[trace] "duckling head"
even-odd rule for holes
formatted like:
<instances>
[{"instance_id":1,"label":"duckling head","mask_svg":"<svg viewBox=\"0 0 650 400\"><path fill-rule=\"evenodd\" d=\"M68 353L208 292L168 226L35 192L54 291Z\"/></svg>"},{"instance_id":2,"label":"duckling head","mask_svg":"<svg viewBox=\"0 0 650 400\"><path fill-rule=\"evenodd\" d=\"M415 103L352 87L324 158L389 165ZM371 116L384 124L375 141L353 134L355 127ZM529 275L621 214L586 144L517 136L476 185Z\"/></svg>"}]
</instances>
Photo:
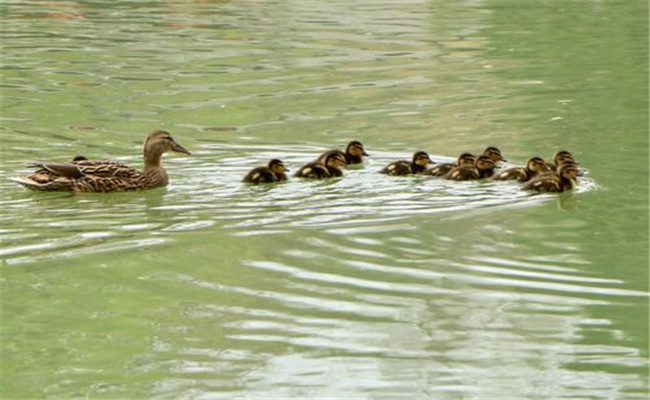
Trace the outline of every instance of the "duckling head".
<instances>
[{"instance_id":1,"label":"duckling head","mask_svg":"<svg viewBox=\"0 0 650 400\"><path fill-rule=\"evenodd\" d=\"M494 170L496 167L495 161L490 157L485 155L480 155L476 160L475 164L475 168L479 170L480 171L487 171Z\"/></svg>"},{"instance_id":2,"label":"duckling head","mask_svg":"<svg viewBox=\"0 0 650 400\"><path fill-rule=\"evenodd\" d=\"M164 153L173 151L190 155L191 153L185 148L177 143L168 132L160 130L150 133L146 138L144 144L144 154L145 158L156 155L159 156Z\"/></svg>"},{"instance_id":3,"label":"duckling head","mask_svg":"<svg viewBox=\"0 0 650 400\"><path fill-rule=\"evenodd\" d=\"M476 157L473 154L469 153L464 153L460 154L457 160L457 165L461 167L473 167L476 161Z\"/></svg>"},{"instance_id":4,"label":"duckling head","mask_svg":"<svg viewBox=\"0 0 650 400\"><path fill-rule=\"evenodd\" d=\"M346 159L344 153L338 150L333 150L326 153L324 159L324 163L327 167L334 168L339 168L347 164Z\"/></svg>"},{"instance_id":5,"label":"duckling head","mask_svg":"<svg viewBox=\"0 0 650 400\"><path fill-rule=\"evenodd\" d=\"M577 164L574 159L573 155L568 151L564 150L562 150L557 152L554 156L554 162L556 166L560 166L562 164L566 162L572 162Z\"/></svg>"},{"instance_id":6,"label":"duckling head","mask_svg":"<svg viewBox=\"0 0 650 400\"><path fill-rule=\"evenodd\" d=\"M291 171L287 168L286 168L282 160L276 159L271 159L268 164L268 168L275 174L280 174Z\"/></svg>"},{"instance_id":7,"label":"duckling head","mask_svg":"<svg viewBox=\"0 0 650 400\"><path fill-rule=\"evenodd\" d=\"M365 156L369 156L370 155L366 152L362 143L358 141L354 140L354 141L349 142L346 148L346 153L357 157Z\"/></svg>"},{"instance_id":8,"label":"duckling head","mask_svg":"<svg viewBox=\"0 0 650 400\"><path fill-rule=\"evenodd\" d=\"M507 162L507 160L503 158L501 152L499 148L492 146L488 146L481 155L489 157L494 163L496 163L500 161L505 162Z\"/></svg>"},{"instance_id":9,"label":"duckling head","mask_svg":"<svg viewBox=\"0 0 650 400\"><path fill-rule=\"evenodd\" d=\"M558 173L562 178L570 180L576 180L578 176L582 175L576 164L572 162L568 162L559 166Z\"/></svg>"},{"instance_id":10,"label":"duckling head","mask_svg":"<svg viewBox=\"0 0 650 400\"><path fill-rule=\"evenodd\" d=\"M526 169L534 173L540 173L547 172L551 171L551 170L547 163L540 157L532 157L527 160L526 165Z\"/></svg>"},{"instance_id":11,"label":"duckling head","mask_svg":"<svg viewBox=\"0 0 650 400\"><path fill-rule=\"evenodd\" d=\"M425 167L429 164L433 164L433 162L430 157L427 153L422 151L417 151L419 152L414 153L412 161L412 163L416 165L421 167Z\"/></svg>"}]
</instances>

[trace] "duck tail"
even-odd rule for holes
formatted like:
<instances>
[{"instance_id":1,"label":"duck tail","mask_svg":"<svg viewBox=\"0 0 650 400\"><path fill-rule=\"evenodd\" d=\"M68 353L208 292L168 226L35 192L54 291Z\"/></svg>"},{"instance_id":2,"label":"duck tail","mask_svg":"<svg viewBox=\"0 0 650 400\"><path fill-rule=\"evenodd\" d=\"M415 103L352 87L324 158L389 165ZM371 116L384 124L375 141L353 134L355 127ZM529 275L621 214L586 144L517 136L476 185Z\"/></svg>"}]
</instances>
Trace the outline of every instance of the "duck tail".
<instances>
[{"instance_id":1,"label":"duck tail","mask_svg":"<svg viewBox=\"0 0 650 400\"><path fill-rule=\"evenodd\" d=\"M8 178L8 179L21 185L32 190L45 191L50 191L50 185L41 183L39 183L28 178Z\"/></svg>"}]
</instances>

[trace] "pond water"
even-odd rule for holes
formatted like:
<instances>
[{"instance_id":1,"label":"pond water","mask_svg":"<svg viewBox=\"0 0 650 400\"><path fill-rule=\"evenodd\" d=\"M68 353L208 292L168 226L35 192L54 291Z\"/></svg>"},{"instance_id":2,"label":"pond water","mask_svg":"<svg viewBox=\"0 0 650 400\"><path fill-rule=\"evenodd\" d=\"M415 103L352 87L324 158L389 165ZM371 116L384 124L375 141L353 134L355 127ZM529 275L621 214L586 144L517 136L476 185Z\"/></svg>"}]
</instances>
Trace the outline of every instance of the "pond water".
<instances>
[{"instance_id":1,"label":"pond water","mask_svg":"<svg viewBox=\"0 0 650 400\"><path fill-rule=\"evenodd\" d=\"M648 2L475 0L471 1L167 1L58 2L6 0L2 5L2 139L0 167L2 256L2 398L9 398L418 398L648 398ZM167 154L164 161L172 183L166 188L134 193L74 195L30 192L6 179L28 173L30 160L67 160L76 155L140 164L142 138L155 128L169 130L193 155ZM573 152L587 174L573 193L531 196L510 182L450 182L424 177L386 177L376 172L387 163L424 149L436 160L449 160L462 151L480 152L486 145L498 145L513 166L536 154L547 158L563 147ZM314 182L293 179L277 186L251 187L239 182L249 169L279 156L294 170L326 149L343 147L350 139L362 140L371 156L362 167L347 169L344 178Z\"/></svg>"}]
</instances>

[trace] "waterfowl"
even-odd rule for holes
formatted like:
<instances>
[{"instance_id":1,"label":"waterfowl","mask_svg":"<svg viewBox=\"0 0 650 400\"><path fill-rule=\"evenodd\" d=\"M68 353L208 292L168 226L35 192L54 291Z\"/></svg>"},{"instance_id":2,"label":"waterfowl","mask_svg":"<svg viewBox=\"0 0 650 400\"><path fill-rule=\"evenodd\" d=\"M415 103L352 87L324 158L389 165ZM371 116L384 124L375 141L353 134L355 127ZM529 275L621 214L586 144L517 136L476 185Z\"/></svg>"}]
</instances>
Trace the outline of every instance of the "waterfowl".
<instances>
[{"instance_id":1,"label":"waterfowl","mask_svg":"<svg viewBox=\"0 0 650 400\"><path fill-rule=\"evenodd\" d=\"M342 171L339 168L346 165L345 154L338 150L331 150L320 156L317 161L304 165L296 172L294 176L299 177L313 179L320 179L332 177L339 177L343 175Z\"/></svg>"},{"instance_id":2,"label":"waterfowl","mask_svg":"<svg viewBox=\"0 0 650 400\"><path fill-rule=\"evenodd\" d=\"M528 159L525 166L507 169L492 176L492 179L497 180L516 180L520 182L526 182L539 174L551 171L550 167L547 164L541 157L533 157Z\"/></svg>"},{"instance_id":3,"label":"waterfowl","mask_svg":"<svg viewBox=\"0 0 650 400\"><path fill-rule=\"evenodd\" d=\"M553 171L542 174L530 180L522 186L522 190L541 192L562 192L573 189L577 183L577 177L581 175L579 170L576 164L572 162L562 164L558 167L557 171Z\"/></svg>"},{"instance_id":4,"label":"waterfowl","mask_svg":"<svg viewBox=\"0 0 650 400\"><path fill-rule=\"evenodd\" d=\"M363 163L363 156L370 156L365 150L363 144L358 141L354 140L348 143L346 147L345 154L347 165L351 165Z\"/></svg>"},{"instance_id":5,"label":"waterfowl","mask_svg":"<svg viewBox=\"0 0 650 400\"><path fill-rule=\"evenodd\" d=\"M285 173L289 171L281 160L277 159L271 159L267 166L263 166L252 169L243 179L243 182L258 184L263 183L271 183L275 182L286 181L287 177Z\"/></svg>"},{"instance_id":6,"label":"waterfowl","mask_svg":"<svg viewBox=\"0 0 650 400\"><path fill-rule=\"evenodd\" d=\"M501 151L496 147L492 146L488 146L483 152L481 155L489 157L496 165L500 162L507 162L507 160L503 158Z\"/></svg>"},{"instance_id":7,"label":"waterfowl","mask_svg":"<svg viewBox=\"0 0 650 400\"><path fill-rule=\"evenodd\" d=\"M423 174L426 170L427 165L432 164L433 162L427 153L422 151L418 151L414 153L411 162L403 160L392 162L380 171L380 173L395 176L415 174Z\"/></svg>"},{"instance_id":8,"label":"waterfowl","mask_svg":"<svg viewBox=\"0 0 650 400\"><path fill-rule=\"evenodd\" d=\"M573 155L569 151L563 150L559 150L561 151L556 152L553 158L553 163L546 163L552 171L556 171L559 166L565 163L570 162L578 164L574 159Z\"/></svg>"},{"instance_id":9,"label":"waterfowl","mask_svg":"<svg viewBox=\"0 0 650 400\"><path fill-rule=\"evenodd\" d=\"M493 175L496 164L489 156L481 155L476 160L473 166L469 167L464 167L458 166L452 169L448 174L443 177L446 179L460 181L481 179L490 177Z\"/></svg>"},{"instance_id":10,"label":"waterfowl","mask_svg":"<svg viewBox=\"0 0 650 400\"><path fill-rule=\"evenodd\" d=\"M115 192L141 190L164 186L168 185L168 177L162 165L162 154L172 151L190 155L189 151L177 143L167 131L155 131L146 136L143 148L144 167L142 171L115 161L92 161L80 156L73 162L36 163L32 164L40 169L24 178L13 178L14 181L32 190L47 191L88 192Z\"/></svg>"},{"instance_id":11,"label":"waterfowl","mask_svg":"<svg viewBox=\"0 0 650 400\"><path fill-rule=\"evenodd\" d=\"M424 173L427 175L431 175L435 176L442 177L446 175L454 168L459 166L462 167L472 167L476 160L476 156L470 153L463 153L458 156L457 162L453 163L442 163L436 164L433 168L429 169Z\"/></svg>"}]
</instances>

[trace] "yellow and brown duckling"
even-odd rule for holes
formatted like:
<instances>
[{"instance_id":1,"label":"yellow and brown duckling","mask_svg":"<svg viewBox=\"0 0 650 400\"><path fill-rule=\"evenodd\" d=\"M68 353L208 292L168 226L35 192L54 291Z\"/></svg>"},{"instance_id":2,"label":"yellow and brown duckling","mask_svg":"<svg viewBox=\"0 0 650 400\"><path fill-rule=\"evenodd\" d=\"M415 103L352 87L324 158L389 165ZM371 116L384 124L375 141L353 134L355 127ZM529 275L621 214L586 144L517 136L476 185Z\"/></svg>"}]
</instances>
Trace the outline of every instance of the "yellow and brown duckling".
<instances>
[{"instance_id":1,"label":"yellow and brown duckling","mask_svg":"<svg viewBox=\"0 0 650 400\"><path fill-rule=\"evenodd\" d=\"M428 169L424 174L429 175L440 177L447 175L453 169L457 167L466 167L470 168L474 166L477 157L470 153L463 153L458 156L456 163L441 163L437 164L432 168Z\"/></svg>"},{"instance_id":2,"label":"yellow and brown duckling","mask_svg":"<svg viewBox=\"0 0 650 400\"><path fill-rule=\"evenodd\" d=\"M522 190L541 192L562 192L573 189L577 183L577 177L582 175L581 174L575 162L568 162L559 166L557 170L541 174L530 180L522 186Z\"/></svg>"},{"instance_id":3,"label":"yellow and brown duckling","mask_svg":"<svg viewBox=\"0 0 650 400\"><path fill-rule=\"evenodd\" d=\"M428 154L422 151L418 151L414 153L411 162L403 160L392 162L380 171L380 173L395 176L400 176L414 174L421 174L425 173L427 166L433 163Z\"/></svg>"},{"instance_id":4,"label":"yellow and brown duckling","mask_svg":"<svg viewBox=\"0 0 650 400\"><path fill-rule=\"evenodd\" d=\"M546 163L552 171L557 171L557 168L561 165L568 162L579 164L575 160L572 154L568 151L564 150L559 150L561 151L556 152L553 158L553 163Z\"/></svg>"},{"instance_id":5,"label":"yellow and brown duckling","mask_svg":"<svg viewBox=\"0 0 650 400\"><path fill-rule=\"evenodd\" d=\"M363 144L358 141L354 140L349 142L346 148L345 152L345 156L347 164L348 165L360 164L363 163L363 156L370 156L365 150Z\"/></svg>"},{"instance_id":6,"label":"yellow and brown duckling","mask_svg":"<svg viewBox=\"0 0 650 400\"><path fill-rule=\"evenodd\" d=\"M533 157L528 159L525 166L523 167L510 168L500 172L492 176L492 179L497 180L516 180L519 182L526 182L538 175L543 173L550 172L551 170L547 163L540 157Z\"/></svg>"},{"instance_id":7,"label":"yellow and brown duckling","mask_svg":"<svg viewBox=\"0 0 650 400\"><path fill-rule=\"evenodd\" d=\"M346 160L346 165L351 165L363 163L363 156L367 156L369 155L365 150L363 144L358 141L354 140L349 142L346 148L345 152L341 152L344 156ZM317 160L318 162L322 163L324 162L324 158L331 150L320 155Z\"/></svg>"},{"instance_id":8,"label":"yellow and brown duckling","mask_svg":"<svg viewBox=\"0 0 650 400\"><path fill-rule=\"evenodd\" d=\"M482 155L478 157L473 165L469 167L465 166L465 167L458 166L452 169L448 174L443 177L446 179L459 181L485 179L492 176L496 167L495 162L488 156Z\"/></svg>"},{"instance_id":9,"label":"yellow and brown duckling","mask_svg":"<svg viewBox=\"0 0 650 400\"><path fill-rule=\"evenodd\" d=\"M338 150L330 150L319 157L317 161L303 165L293 176L311 179L319 179L342 176L343 174L340 168L346 165L345 154Z\"/></svg>"},{"instance_id":10,"label":"yellow and brown duckling","mask_svg":"<svg viewBox=\"0 0 650 400\"><path fill-rule=\"evenodd\" d=\"M88 160L80 156L75 158L73 162L33 163L40 169L24 178L13 178L14 181L32 190L47 191L86 192L117 192L149 189L168 185L168 176L162 165L162 155L167 152L178 152L190 155L189 151L175 141L167 131L155 131L146 136L143 148L144 167L142 171L115 161L98 161Z\"/></svg>"},{"instance_id":11,"label":"yellow and brown duckling","mask_svg":"<svg viewBox=\"0 0 650 400\"><path fill-rule=\"evenodd\" d=\"M268 165L254 168L244 177L243 182L256 184L265 183L271 183L285 181L288 179L285 173L291 170L287 169L282 161L278 159L273 159L269 161Z\"/></svg>"},{"instance_id":12,"label":"yellow and brown duckling","mask_svg":"<svg viewBox=\"0 0 650 400\"><path fill-rule=\"evenodd\" d=\"M503 158L501 151L496 147L492 146L488 146L483 152L482 155L485 156L489 157L497 166L499 162L507 162L507 160Z\"/></svg>"}]
</instances>

